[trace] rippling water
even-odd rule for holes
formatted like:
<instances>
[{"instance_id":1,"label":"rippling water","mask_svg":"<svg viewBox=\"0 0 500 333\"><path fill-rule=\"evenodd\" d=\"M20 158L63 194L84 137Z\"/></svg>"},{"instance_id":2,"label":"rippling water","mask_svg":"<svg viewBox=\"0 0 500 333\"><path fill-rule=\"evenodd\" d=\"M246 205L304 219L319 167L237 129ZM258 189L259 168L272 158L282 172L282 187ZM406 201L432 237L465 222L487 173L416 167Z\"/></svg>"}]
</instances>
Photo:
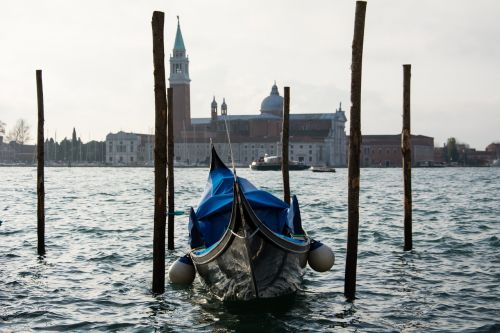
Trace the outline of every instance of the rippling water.
<instances>
[{"instance_id":1,"label":"rippling water","mask_svg":"<svg viewBox=\"0 0 500 333\"><path fill-rule=\"evenodd\" d=\"M312 236L330 245L336 253L337 263L329 273L316 273L309 269L304 277L303 291L291 300L235 307L223 305L209 296L198 280L188 289L167 285L165 295L154 297L150 292L152 269L153 170L149 168L46 168L46 257L40 260L36 254L36 170L32 168L0 168L0 331L152 331L229 332L238 331L261 332L333 331L360 332L500 332L500 168L471 168L413 169L414 235L414 251L402 252L402 175L400 169L361 169L360 223L357 298L353 305L344 301L343 287L347 218L347 169L339 169L336 174L315 174L305 171L291 173L292 192L298 195L305 227ZM176 169L176 209L183 210L198 203L208 174L206 169ZM281 174L277 172L255 172L241 169L238 174L281 197ZM166 253L168 265L187 250L187 216L177 216L176 221L176 251Z\"/></svg>"}]
</instances>

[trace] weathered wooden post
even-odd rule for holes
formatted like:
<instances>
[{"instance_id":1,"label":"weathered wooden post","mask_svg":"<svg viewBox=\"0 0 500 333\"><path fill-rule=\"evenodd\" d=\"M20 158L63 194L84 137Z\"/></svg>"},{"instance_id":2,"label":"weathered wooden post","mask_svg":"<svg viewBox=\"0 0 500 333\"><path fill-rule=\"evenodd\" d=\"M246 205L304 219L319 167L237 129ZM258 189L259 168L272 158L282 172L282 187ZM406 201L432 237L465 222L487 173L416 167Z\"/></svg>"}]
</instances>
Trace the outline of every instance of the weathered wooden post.
<instances>
[{"instance_id":1,"label":"weathered wooden post","mask_svg":"<svg viewBox=\"0 0 500 333\"><path fill-rule=\"evenodd\" d=\"M357 1L356 5L353 44L352 45L351 86L350 132L348 167L348 229L344 296L351 301L355 299L356 283L357 253L358 247L359 209L360 162L361 128L361 94L362 62L363 46L366 6L366 1Z\"/></svg>"},{"instance_id":2,"label":"weathered wooden post","mask_svg":"<svg viewBox=\"0 0 500 333\"><path fill-rule=\"evenodd\" d=\"M163 37L164 23L164 12L154 11L152 18L153 44L154 72L155 110L155 144L154 149L155 187L154 226L153 253L153 280L152 287L153 293L163 293L165 282L165 248L166 194L166 117L167 109L164 58L164 41Z\"/></svg>"},{"instance_id":3,"label":"weathered wooden post","mask_svg":"<svg viewBox=\"0 0 500 333\"><path fill-rule=\"evenodd\" d=\"M174 247L174 218L175 214L174 203L174 145L173 118L173 88L168 88L168 96L167 129L167 165L168 169L167 174L168 175L167 182L168 190L167 194L168 206L168 249L173 251Z\"/></svg>"},{"instance_id":4,"label":"weathered wooden post","mask_svg":"<svg viewBox=\"0 0 500 333\"><path fill-rule=\"evenodd\" d=\"M290 195L289 172L289 124L290 102L290 87L284 87L284 106L283 113L282 136L282 153L281 166L283 179L284 199L286 203L290 204Z\"/></svg>"},{"instance_id":5,"label":"weathered wooden post","mask_svg":"<svg viewBox=\"0 0 500 333\"><path fill-rule=\"evenodd\" d=\"M37 145L37 240L38 238L37 247L37 251L39 256L45 255L45 221L44 188L44 108L43 95L42 74L42 70L36 70L37 97L38 111Z\"/></svg>"},{"instance_id":6,"label":"weathered wooden post","mask_svg":"<svg viewBox=\"0 0 500 333\"><path fill-rule=\"evenodd\" d=\"M404 80L403 85L403 117L402 140L402 150L404 185L404 251L408 251L412 249L412 201L411 178L411 142L410 119L411 79L411 64L405 64L403 67Z\"/></svg>"}]
</instances>

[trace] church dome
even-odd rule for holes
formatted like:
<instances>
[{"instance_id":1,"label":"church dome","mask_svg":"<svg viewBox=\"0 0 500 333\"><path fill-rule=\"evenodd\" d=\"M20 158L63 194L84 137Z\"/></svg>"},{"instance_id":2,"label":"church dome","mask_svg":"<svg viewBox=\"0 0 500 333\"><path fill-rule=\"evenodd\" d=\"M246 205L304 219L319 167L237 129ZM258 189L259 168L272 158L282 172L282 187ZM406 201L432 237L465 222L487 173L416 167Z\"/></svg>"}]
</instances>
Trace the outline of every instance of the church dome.
<instances>
[{"instance_id":1,"label":"church dome","mask_svg":"<svg viewBox=\"0 0 500 333\"><path fill-rule=\"evenodd\" d=\"M283 97L280 96L278 90L276 83L275 83L272 88L270 95L263 100L261 104L261 108L260 110L262 113L267 112L272 113L281 114L283 109Z\"/></svg>"}]
</instances>

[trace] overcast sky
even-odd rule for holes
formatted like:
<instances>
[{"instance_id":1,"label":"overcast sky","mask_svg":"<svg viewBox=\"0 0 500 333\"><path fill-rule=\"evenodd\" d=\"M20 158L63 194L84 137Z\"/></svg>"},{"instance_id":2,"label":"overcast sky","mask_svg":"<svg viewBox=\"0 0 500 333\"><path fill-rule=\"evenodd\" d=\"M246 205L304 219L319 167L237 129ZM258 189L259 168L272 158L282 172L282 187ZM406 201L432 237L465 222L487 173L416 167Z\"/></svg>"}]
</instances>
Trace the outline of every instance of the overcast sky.
<instances>
[{"instance_id":1,"label":"overcast sky","mask_svg":"<svg viewBox=\"0 0 500 333\"><path fill-rule=\"evenodd\" d=\"M190 61L192 117L210 117L210 101L214 94L220 103L225 96L230 114L257 114L275 79L282 95L284 85L291 86L291 113L333 112L340 102L349 112L351 49L355 1L249 0L108 1L96 0L1 0L0 7L0 118L10 128L18 118L25 118L35 129L36 115L35 69L43 69L46 127L51 137L57 131L58 140L71 135L73 125L83 140L104 139L107 133L121 130L151 133L154 126L154 103L151 18L154 9L166 12L165 35L167 60L173 46L176 26L176 15L180 15L182 32ZM481 150L489 143L500 139L500 0L454 1L415 0L369 0L367 7L363 64L362 103L362 134L400 134L402 119L402 64L412 63L412 133L433 136L437 147L452 136Z\"/></svg>"}]
</instances>

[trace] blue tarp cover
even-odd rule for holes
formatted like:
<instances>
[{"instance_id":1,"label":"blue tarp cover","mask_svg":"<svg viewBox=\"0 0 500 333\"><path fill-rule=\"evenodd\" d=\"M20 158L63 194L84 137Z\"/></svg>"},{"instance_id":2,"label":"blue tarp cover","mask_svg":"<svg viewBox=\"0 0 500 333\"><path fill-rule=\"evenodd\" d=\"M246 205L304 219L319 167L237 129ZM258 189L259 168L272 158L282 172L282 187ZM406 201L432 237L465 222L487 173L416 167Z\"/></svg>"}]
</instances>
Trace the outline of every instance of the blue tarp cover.
<instances>
[{"instance_id":1,"label":"blue tarp cover","mask_svg":"<svg viewBox=\"0 0 500 333\"><path fill-rule=\"evenodd\" d=\"M223 235L229 224L232 206L233 196L234 175L228 168L222 165L210 171L206 188L195 214L191 213L189 226L191 247L194 248L203 246L208 247L218 241ZM300 213L298 213L298 204L292 205L296 207L290 209L288 204L269 193L258 189L245 178L238 177L239 184L251 206L255 213L262 222L273 231L278 234L299 233L294 231L300 223Z\"/></svg>"}]
</instances>

